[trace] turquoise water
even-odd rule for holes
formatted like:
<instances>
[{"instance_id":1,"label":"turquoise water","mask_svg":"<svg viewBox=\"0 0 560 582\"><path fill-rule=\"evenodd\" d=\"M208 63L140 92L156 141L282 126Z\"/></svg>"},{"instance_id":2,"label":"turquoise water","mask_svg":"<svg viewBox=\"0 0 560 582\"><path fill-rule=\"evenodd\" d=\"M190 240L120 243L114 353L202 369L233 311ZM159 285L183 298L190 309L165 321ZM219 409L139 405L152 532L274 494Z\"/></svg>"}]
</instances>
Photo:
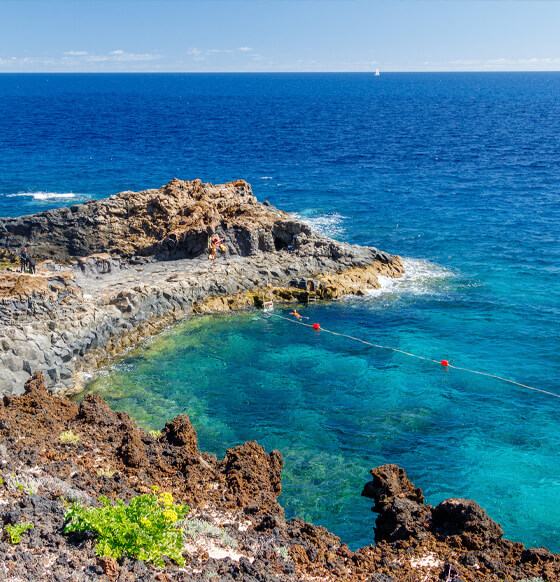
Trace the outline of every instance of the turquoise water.
<instances>
[{"instance_id":1,"label":"turquoise water","mask_svg":"<svg viewBox=\"0 0 560 582\"><path fill-rule=\"evenodd\" d=\"M560 179L560 73L433 74L142 75L0 75L0 215L20 215L127 190L158 186L175 177L220 182L243 177L251 183L256 196L302 217L325 233L351 243L368 244L406 257L407 277L366 298L314 307L309 316L326 327L458 365L503 376L560 394ZM331 528L354 547L372 541L373 515L359 493L371 467L382 462L400 463L433 504L448 496L474 497L502 524L508 537L559 551L560 485L558 399L479 376L464 373L291 325L252 314L192 320L122 362L93 384L116 407L127 410L146 427L159 428L176 413L191 414L203 448L222 455L226 448L251 438L283 452L286 462L282 501L289 515L300 515Z\"/></svg>"},{"instance_id":2,"label":"turquoise water","mask_svg":"<svg viewBox=\"0 0 560 582\"><path fill-rule=\"evenodd\" d=\"M290 516L297 515L330 528L355 548L372 542L373 514L369 512L370 503L359 495L371 467L386 462L401 464L433 505L452 495L477 499L495 519L504 524L507 537L557 548L558 528L557 498L560 490L556 459L560 442L557 425L559 403L551 397L508 385L493 379L473 375L320 332L256 312L236 315L195 317L153 341L149 347L130 355L89 387L100 393L116 408L130 412L145 428L159 429L174 415L187 412L198 430L200 448L223 456L225 448L255 438L268 449L281 449L285 462L282 502ZM302 309L312 322L320 322L323 327L436 359L450 357L454 364L525 379L522 368L511 370L497 352L499 339L476 337L476 322L463 323L465 334L456 334L457 314L470 309L471 298L482 284L424 261L406 260L409 274L403 281L384 281L384 288L368 297ZM540 376L531 378L541 387Z\"/></svg>"}]
</instances>

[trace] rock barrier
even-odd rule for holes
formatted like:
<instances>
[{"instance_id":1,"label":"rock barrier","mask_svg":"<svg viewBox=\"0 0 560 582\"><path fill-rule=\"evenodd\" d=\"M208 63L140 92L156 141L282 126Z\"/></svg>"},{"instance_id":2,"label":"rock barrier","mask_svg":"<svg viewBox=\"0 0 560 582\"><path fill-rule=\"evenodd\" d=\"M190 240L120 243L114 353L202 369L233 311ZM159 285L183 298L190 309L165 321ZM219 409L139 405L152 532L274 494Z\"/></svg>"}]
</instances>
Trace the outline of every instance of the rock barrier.
<instances>
[{"instance_id":1,"label":"rock barrier","mask_svg":"<svg viewBox=\"0 0 560 582\"><path fill-rule=\"evenodd\" d=\"M378 275L400 277L404 271L401 259L374 248L351 245L324 237L302 222L267 204L259 204L244 180L218 186L175 180L157 190L121 193L107 199L17 218L0 219L0 242L9 253L26 245L32 255L45 258L34 275L3 271L0 277L0 392L20 393L25 380L35 371L43 371L50 390L67 395L80 391L91 372L124 350L194 312L210 312L261 306L264 297L279 301L332 300L348 294L362 294L379 286ZM215 234L224 239L225 252L218 252L216 261L208 261L208 238Z\"/></svg>"}]
</instances>

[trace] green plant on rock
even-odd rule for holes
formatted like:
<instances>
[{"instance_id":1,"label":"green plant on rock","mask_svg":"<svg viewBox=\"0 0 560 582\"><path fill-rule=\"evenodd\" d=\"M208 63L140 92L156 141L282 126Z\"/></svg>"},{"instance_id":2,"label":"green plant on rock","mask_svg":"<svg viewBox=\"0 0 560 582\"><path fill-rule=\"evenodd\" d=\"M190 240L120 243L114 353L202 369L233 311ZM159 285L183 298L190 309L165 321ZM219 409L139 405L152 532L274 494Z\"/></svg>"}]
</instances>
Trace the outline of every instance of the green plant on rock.
<instances>
[{"instance_id":1,"label":"green plant on rock","mask_svg":"<svg viewBox=\"0 0 560 582\"><path fill-rule=\"evenodd\" d=\"M148 433L151 437L157 440L158 439L162 436L162 432L159 430L149 430Z\"/></svg>"},{"instance_id":2,"label":"green plant on rock","mask_svg":"<svg viewBox=\"0 0 560 582\"><path fill-rule=\"evenodd\" d=\"M21 535L26 531L35 527L31 524L17 524L13 526L6 525L4 529L8 534L10 538L10 542L14 545L20 544L21 540Z\"/></svg>"},{"instance_id":3,"label":"green plant on rock","mask_svg":"<svg viewBox=\"0 0 560 582\"><path fill-rule=\"evenodd\" d=\"M112 478L115 475L116 471L111 469L107 467L105 467L97 470L97 476L102 477Z\"/></svg>"},{"instance_id":4,"label":"green plant on rock","mask_svg":"<svg viewBox=\"0 0 560 582\"><path fill-rule=\"evenodd\" d=\"M290 557L288 548L285 546L275 546L275 550L280 557L284 560L290 562L292 561L291 557Z\"/></svg>"},{"instance_id":5,"label":"green plant on rock","mask_svg":"<svg viewBox=\"0 0 560 582\"><path fill-rule=\"evenodd\" d=\"M96 553L101 556L118 559L124 554L148 562L152 562L158 566L164 567L163 556L169 557L180 565L184 565L183 550L183 534L181 529L177 527L177 522L188 513L189 508L180 504L175 504L172 495L167 492L157 495L157 488L153 488L155 493L142 495L132 498L127 505L119 499L114 506L104 495L99 498L103 506L99 508L86 507L78 503L73 503L66 515L65 533L93 530L97 533Z\"/></svg>"},{"instance_id":6,"label":"green plant on rock","mask_svg":"<svg viewBox=\"0 0 560 582\"><path fill-rule=\"evenodd\" d=\"M30 495L34 495L38 493L38 490L41 484L39 480L29 475L21 474L15 475L17 474L13 472L6 476L6 486L9 491L14 492L20 491Z\"/></svg>"},{"instance_id":7,"label":"green plant on rock","mask_svg":"<svg viewBox=\"0 0 560 582\"><path fill-rule=\"evenodd\" d=\"M73 432L72 430L68 430L61 433L59 438L62 444L75 444L79 442L80 440L80 436L74 433Z\"/></svg>"}]
</instances>

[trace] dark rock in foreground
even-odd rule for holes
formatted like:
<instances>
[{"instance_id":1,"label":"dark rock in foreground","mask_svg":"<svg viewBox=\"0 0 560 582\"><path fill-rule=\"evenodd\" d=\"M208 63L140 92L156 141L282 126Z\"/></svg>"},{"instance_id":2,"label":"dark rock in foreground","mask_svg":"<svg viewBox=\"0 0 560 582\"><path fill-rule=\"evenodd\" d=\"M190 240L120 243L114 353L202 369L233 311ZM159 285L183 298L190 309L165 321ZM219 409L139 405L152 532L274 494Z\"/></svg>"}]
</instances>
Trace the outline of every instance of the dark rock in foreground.
<instances>
[{"instance_id":1,"label":"dark rock in foreground","mask_svg":"<svg viewBox=\"0 0 560 582\"><path fill-rule=\"evenodd\" d=\"M0 487L0 524L32 523L34 528L24 533L20 545L11 545L6 538L0 539L0 580L91 581L201 581L206 580L260 582L308 580L377 582L496 581L516 582L538 577L551 582L560 579L560 557L542 548L525 549L523 545L502 539L502 530L473 500L449 499L434 508L424 504L423 492L414 486L400 467L388 464L372 470L373 481L365 486L364 494L374 499L378 516L375 535L378 544L352 552L340 539L323 528L296 518L287 521L277 499L281 491L282 456L277 450L267 454L255 441L228 450L223 460L199 451L194 428L185 414L168 423L157 439L137 427L127 414L112 411L98 395L88 395L80 405L52 395L45 386L41 372L27 382L24 396L5 395L0 402L0 467L4 482ZM124 556L118 561L94 555L95 537L87 533L63 535L64 511L62 499L77 499L86 504L95 504L100 494L125 500L148 491L153 484L172 494L177 501L191 505L190 528L196 534L185 537L185 568L179 568L170 561L165 571ZM59 436L70 429L78 438L77 442L64 444Z\"/></svg>"}]
</instances>

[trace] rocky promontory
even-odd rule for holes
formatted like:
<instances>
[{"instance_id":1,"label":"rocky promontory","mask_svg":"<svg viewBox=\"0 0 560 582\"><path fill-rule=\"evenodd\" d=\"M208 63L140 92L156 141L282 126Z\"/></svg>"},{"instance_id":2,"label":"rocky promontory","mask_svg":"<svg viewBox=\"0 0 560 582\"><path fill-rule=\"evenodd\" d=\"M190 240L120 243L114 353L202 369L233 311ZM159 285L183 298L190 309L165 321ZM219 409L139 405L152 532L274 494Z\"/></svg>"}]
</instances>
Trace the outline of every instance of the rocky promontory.
<instances>
[{"instance_id":1,"label":"rocky promontory","mask_svg":"<svg viewBox=\"0 0 560 582\"><path fill-rule=\"evenodd\" d=\"M64 394L80 391L89 374L116 354L193 312L219 311L262 306L264 301L289 302L334 299L349 294L363 294L379 285L378 276L400 277L404 271L401 258L373 248L351 245L327 238L312 230L309 225L266 203L259 203L246 182L241 180L221 185L175 179L160 188L138 192L122 192L111 197L21 217L0 219L0 247L5 255L15 257L24 246L39 262L36 274L0 271L0 392L18 393L33 371L43 371L49 389ZM215 261L208 260L208 241L213 234L224 240Z\"/></svg>"}]
</instances>

